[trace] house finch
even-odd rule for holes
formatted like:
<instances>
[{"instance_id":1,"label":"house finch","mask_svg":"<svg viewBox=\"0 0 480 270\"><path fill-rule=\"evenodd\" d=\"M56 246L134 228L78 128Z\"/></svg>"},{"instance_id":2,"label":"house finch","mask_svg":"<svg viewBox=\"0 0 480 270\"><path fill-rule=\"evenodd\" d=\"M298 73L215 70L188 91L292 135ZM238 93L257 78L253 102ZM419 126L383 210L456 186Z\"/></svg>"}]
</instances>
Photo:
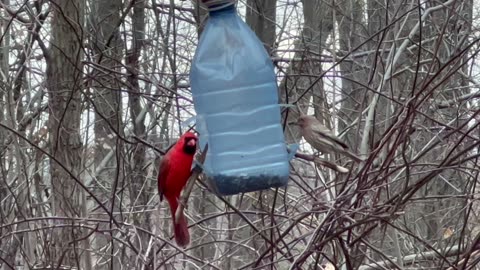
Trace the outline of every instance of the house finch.
<instances>
[{"instance_id":1,"label":"house finch","mask_svg":"<svg viewBox=\"0 0 480 270\"><path fill-rule=\"evenodd\" d=\"M346 156L358 162L364 161L363 159L349 151L348 150L348 146L336 136L335 136L331 130L324 126L313 116L305 115L301 115L295 124L299 126L301 131L301 134L310 145L317 150L323 153L338 153Z\"/></svg>"},{"instance_id":2,"label":"house finch","mask_svg":"<svg viewBox=\"0 0 480 270\"><path fill-rule=\"evenodd\" d=\"M161 202L164 195L167 200L171 211L174 230L175 242L181 247L185 247L189 244L190 240L188 229L187 221L182 211L179 217L175 218L175 214L179 204L179 198L182 190L186 184L191 174L191 168L197 145L197 135L187 131L165 155L161 161L159 169L158 180L158 189Z\"/></svg>"}]
</instances>

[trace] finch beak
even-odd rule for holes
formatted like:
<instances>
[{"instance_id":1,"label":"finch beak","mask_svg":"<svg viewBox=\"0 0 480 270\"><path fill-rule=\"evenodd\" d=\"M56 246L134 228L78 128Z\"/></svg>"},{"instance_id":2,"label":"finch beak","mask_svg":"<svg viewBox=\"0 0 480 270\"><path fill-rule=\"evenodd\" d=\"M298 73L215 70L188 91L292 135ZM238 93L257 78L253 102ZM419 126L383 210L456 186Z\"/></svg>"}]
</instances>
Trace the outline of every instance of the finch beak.
<instances>
[{"instance_id":1,"label":"finch beak","mask_svg":"<svg viewBox=\"0 0 480 270\"><path fill-rule=\"evenodd\" d=\"M287 122L288 125L298 125L298 123L296 122Z\"/></svg>"}]
</instances>

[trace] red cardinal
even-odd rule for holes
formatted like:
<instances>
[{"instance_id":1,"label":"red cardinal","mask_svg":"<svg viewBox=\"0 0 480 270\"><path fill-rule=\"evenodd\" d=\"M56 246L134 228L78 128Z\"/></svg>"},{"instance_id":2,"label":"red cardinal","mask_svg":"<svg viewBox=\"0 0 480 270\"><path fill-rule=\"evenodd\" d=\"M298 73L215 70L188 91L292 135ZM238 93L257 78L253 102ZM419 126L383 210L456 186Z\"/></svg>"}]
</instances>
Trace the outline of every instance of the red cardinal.
<instances>
[{"instance_id":1,"label":"red cardinal","mask_svg":"<svg viewBox=\"0 0 480 270\"><path fill-rule=\"evenodd\" d=\"M174 234L176 243L181 247L185 247L190 243L187 221L182 212L177 224L175 220L175 214L179 203L178 201L182 190L191 174L191 168L197 144L197 136L190 132L186 132L166 154L163 158L160 164L158 178L158 189L160 197L160 201L162 201L164 195L170 206L174 228Z\"/></svg>"}]
</instances>

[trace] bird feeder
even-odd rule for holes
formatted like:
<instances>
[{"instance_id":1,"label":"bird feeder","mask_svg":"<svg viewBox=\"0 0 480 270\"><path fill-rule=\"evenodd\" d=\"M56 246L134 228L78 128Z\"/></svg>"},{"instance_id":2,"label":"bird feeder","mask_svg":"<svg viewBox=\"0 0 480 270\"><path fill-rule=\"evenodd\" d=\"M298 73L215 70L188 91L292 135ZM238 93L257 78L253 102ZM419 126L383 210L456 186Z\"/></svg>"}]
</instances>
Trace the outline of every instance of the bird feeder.
<instances>
[{"instance_id":1,"label":"bird feeder","mask_svg":"<svg viewBox=\"0 0 480 270\"><path fill-rule=\"evenodd\" d=\"M272 62L263 45L256 36L237 14L235 1L203 0L208 7L210 16L202 33L193 60L190 73L191 87L196 116L196 128L199 133L199 140L201 149L208 143L209 149L203 167L211 188L219 194L227 195L260 190L286 185L289 177L289 162L282 128L277 83Z\"/></svg>"}]
</instances>

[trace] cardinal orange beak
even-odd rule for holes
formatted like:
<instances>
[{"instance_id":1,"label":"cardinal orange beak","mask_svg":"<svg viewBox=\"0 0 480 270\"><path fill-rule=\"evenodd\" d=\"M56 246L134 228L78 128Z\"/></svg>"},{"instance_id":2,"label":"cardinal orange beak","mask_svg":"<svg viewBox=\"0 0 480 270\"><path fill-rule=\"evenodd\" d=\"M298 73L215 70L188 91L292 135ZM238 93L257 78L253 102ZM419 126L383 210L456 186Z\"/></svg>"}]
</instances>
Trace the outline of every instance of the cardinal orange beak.
<instances>
[{"instance_id":1,"label":"cardinal orange beak","mask_svg":"<svg viewBox=\"0 0 480 270\"><path fill-rule=\"evenodd\" d=\"M187 145L189 146L193 146L191 147L196 146L196 139L192 138L188 140Z\"/></svg>"}]
</instances>

